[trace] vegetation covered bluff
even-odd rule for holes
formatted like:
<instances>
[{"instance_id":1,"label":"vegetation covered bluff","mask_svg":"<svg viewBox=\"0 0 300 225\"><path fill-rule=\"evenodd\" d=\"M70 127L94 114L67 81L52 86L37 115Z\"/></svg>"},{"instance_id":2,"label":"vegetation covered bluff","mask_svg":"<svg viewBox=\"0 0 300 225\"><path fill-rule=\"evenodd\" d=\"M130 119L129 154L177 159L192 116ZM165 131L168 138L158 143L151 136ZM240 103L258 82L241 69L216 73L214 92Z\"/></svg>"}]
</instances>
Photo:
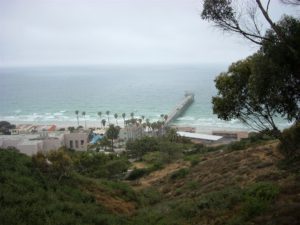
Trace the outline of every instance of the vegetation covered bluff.
<instances>
[{"instance_id":1,"label":"vegetation covered bluff","mask_svg":"<svg viewBox=\"0 0 300 225\"><path fill-rule=\"evenodd\" d=\"M288 146L269 136L260 134L252 135L247 139L226 145L212 147L191 143L187 140L169 134L163 137L147 137L127 143L127 152L119 156L112 154L107 155L96 151L80 152L72 151L64 148L46 153L39 153L31 157L21 154L15 149L0 149L0 203L1 209L0 214L1 224L148 224L297 224L300 220L298 213L300 188L299 177L299 156L294 153L281 154L296 143ZM284 132L285 137L289 140L299 131L299 126Z\"/></svg>"}]
</instances>

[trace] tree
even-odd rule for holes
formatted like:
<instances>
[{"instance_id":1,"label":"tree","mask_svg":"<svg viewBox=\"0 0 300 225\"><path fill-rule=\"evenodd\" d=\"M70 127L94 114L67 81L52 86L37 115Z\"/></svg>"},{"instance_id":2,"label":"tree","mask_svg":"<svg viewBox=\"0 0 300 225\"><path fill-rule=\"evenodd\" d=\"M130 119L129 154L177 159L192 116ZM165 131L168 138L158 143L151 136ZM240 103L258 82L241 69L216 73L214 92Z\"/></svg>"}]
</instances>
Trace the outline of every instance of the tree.
<instances>
[{"instance_id":1,"label":"tree","mask_svg":"<svg viewBox=\"0 0 300 225\"><path fill-rule=\"evenodd\" d=\"M150 119L147 118L146 120L146 124L149 130L151 129L151 126Z\"/></svg>"},{"instance_id":2,"label":"tree","mask_svg":"<svg viewBox=\"0 0 300 225\"><path fill-rule=\"evenodd\" d=\"M4 121L0 121L0 134L10 135L11 134L10 129L14 129L17 127L13 124L8 123L10 122Z\"/></svg>"},{"instance_id":3,"label":"tree","mask_svg":"<svg viewBox=\"0 0 300 225\"><path fill-rule=\"evenodd\" d=\"M68 127L68 129L71 133L75 131L75 128L73 127ZM79 126L78 125L78 127L79 127Z\"/></svg>"},{"instance_id":4,"label":"tree","mask_svg":"<svg viewBox=\"0 0 300 225\"><path fill-rule=\"evenodd\" d=\"M250 1L214 0L203 0L203 10L201 14L202 19L206 20L211 21L218 27L227 32L232 32L241 35L252 42L261 46L263 41L272 41L264 34L264 30L270 29L274 31L276 35L280 40L292 54L297 55L296 50L290 44L287 40L284 32L271 18L269 11L271 0L265 1L266 3L264 6L260 0ZM293 5L298 5L299 1L295 0L282 0L283 3L289 4L294 3L298 3ZM264 28L263 24L268 24L268 27ZM259 11L263 17L261 17L258 14ZM263 18L263 20L259 19Z\"/></svg>"},{"instance_id":5,"label":"tree","mask_svg":"<svg viewBox=\"0 0 300 225\"><path fill-rule=\"evenodd\" d=\"M159 143L157 138L149 137L146 136L142 138L135 140L129 140L126 144L126 148L129 152L131 156L131 157L141 159L143 155L147 154L146 153L159 150Z\"/></svg>"},{"instance_id":6,"label":"tree","mask_svg":"<svg viewBox=\"0 0 300 225\"><path fill-rule=\"evenodd\" d=\"M106 111L107 118L108 124L110 124L109 119L109 117L110 111Z\"/></svg>"},{"instance_id":7,"label":"tree","mask_svg":"<svg viewBox=\"0 0 300 225\"><path fill-rule=\"evenodd\" d=\"M160 116L163 121L164 119L164 114L161 114Z\"/></svg>"},{"instance_id":8,"label":"tree","mask_svg":"<svg viewBox=\"0 0 300 225\"><path fill-rule=\"evenodd\" d=\"M109 128L106 133L107 138L111 140L111 148L113 152L114 149L114 140L118 138L119 133L120 129L118 126L113 126L115 125L111 124L110 123Z\"/></svg>"},{"instance_id":9,"label":"tree","mask_svg":"<svg viewBox=\"0 0 300 225\"><path fill-rule=\"evenodd\" d=\"M101 122L104 128L105 128L106 122L106 120L104 119L102 119Z\"/></svg>"},{"instance_id":10,"label":"tree","mask_svg":"<svg viewBox=\"0 0 300 225\"><path fill-rule=\"evenodd\" d=\"M97 114L99 116L100 122L101 124L101 119L102 113L100 110Z\"/></svg>"},{"instance_id":11,"label":"tree","mask_svg":"<svg viewBox=\"0 0 300 225\"><path fill-rule=\"evenodd\" d=\"M171 142L177 142L179 138L178 133L177 135L177 130L173 128L168 128L165 135L166 139Z\"/></svg>"},{"instance_id":12,"label":"tree","mask_svg":"<svg viewBox=\"0 0 300 225\"><path fill-rule=\"evenodd\" d=\"M85 119L86 112L84 111L83 110L82 114L84 118L85 122L85 130L86 128L86 117Z\"/></svg>"},{"instance_id":13,"label":"tree","mask_svg":"<svg viewBox=\"0 0 300 225\"><path fill-rule=\"evenodd\" d=\"M130 113L131 119L134 119L134 113L132 112Z\"/></svg>"},{"instance_id":14,"label":"tree","mask_svg":"<svg viewBox=\"0 0 300 225\"><path fill-rule=\"evenodd\" d=\"M64 177L69 177L73 169L73 162L69 155L62 149L58 149L60 150L53 150L45 154L40 152L33 156L32 159L35 166L40 169L41 172L48 174L53 177L57 179L59 181Z\"/></svg>"},{"instance_id":15,"label":"tree","mask_svg":"<svg viewBox=\"0 0 300 225\"><path fill-rule=\"evenodd\" d=\"M240 61L231 65L226 73L221 73L215 80L218 91L218 95L213 98L213 112L218 115L218 118L225 120L238 119L252 128L259 131L268 130L272 130L274 135L278 136L278 129L274 121L274 117L280 116L287 119L291 118L295 118L294 109L289 112L291 108L296 107L295 102L286 99L278 90L285 88L286 82L278 81L277 76L273 75L277 73L277 68L265 57L260 52L254 55L249 57L245 60Z\"/></svg>"},{"instance_id":16,"label":"tree","mask_svg":"<svg viewBox=\"0 0 300 225\"><path fill-rule=\"evenodd\" d=\"M77 109L75 112L77 119L77 128L79 125L79 111Z\"/></svg>"},{"instance_id":17,"label":"tree","mask_svg":"<svg viewBox=\"0 0 300 225\"><path fill-rule=\"evenodd\" d=\"M103 149L106 150L106 146L107 147L111 145L111 143L108 138L104 136L101 140L100 142L100 146L105 148Z\"/></svg>"},{"instance_id":18,"label":"tree","mask_svg":"<svg viewBox=\"0 0 300 225\"><path fill-rule=\"evenodd\" d=\"M219 91L218 96L213 98L214 113L220 118L225 120L238 119L255 129L260 130L270 129L278 133L273 117L280 116L290 121L294 120L299 121L300 115L300 67L300 24L299 19L287 16L276 23L271 19L269 12L270 0L265 5L259 0L244 2L225 0L204 0L202 18L212 22L223 30L240 34L254 43L260 45L260 49L255 54L243 61L238 62L230 66L229 70L225 73L221 74L216 80L216 86ZM258 25L262 22L256 12L261 12L263 21L268 24L269 28L266 32ZM297 3L297 1L282 1L285 3ZM239 7L242 3L246 7Z\"/></svg>"},{"instance_id":19,"label":"tree","mask_svg":"<svg viewBox=\"0 0 300 225\"><path fill-rule=\"evenodd\" d=\"M258 72L262 78L261 81L262 85L257 88L257 90L267 87L273 90L275 89L274 93L278 100L274 104L280 104L280 113L286 115L288 120L300 120L300 66L300 20L289 16L284 16L276 25L285 33L285 38L291 48L295 50L295 53L288 50L285 43L283 43L273 30L269 30L266 35L272 41L268 42L264 42L260 52L262 56L260 60L257 60L257 64L262 64L257 68L261 68ZM268 73L268 69L271 67L275 69ZM273 82L269 83L272 78Z\"/></svg>"},{"instance_id":20,"label":"tree","mask_svg":"<svg viewBox=\"0 0 300 225\"><path fill-rule=\"evenodd\" d=\"M126 122L125 124L126 118L126 114L124 113L122 113L122 117L124 122L124 128L126 124Z\"/></svg>"},{"instance_id":21,"label":"tree","mask_svg":"<svg viewBox=\"0 0 300 225\"><path fill-rule=\"evenodd\" d=\"M164 114L164 118L165 122L167 121L168 117L167 113L165 116Z\"/></svg>"},{"instance_id":22,"label":"tree","mask_svg":"<svg viewBox=\"0 0 300 225\"><path fill-rule=\"evenodd\" d=\"M118 125L118 120L117 122L118 114L116 113L115 112L114 117L116 121L116 125Z\"/></svg>"},{"instance_id":23,"label":"tree","mask_svg":"<svg viewBox=\"0 0 300 225\"><path fill-rule=\"evenodd\" d=\"M142 118L139 118L138 120L139 124L142 124Z\"/></svg>"},{"instance_id":24,"label":"tree","mask_svg":"<svg viewBox=\"0 0 300 225\"><path fill-rule=\"evenodd\" d=\"M213 109L219 118L226 120L234 119L238 119L257 130L261 130L270 129L276 131L278 130L273 118L279 116L290 121L294 120L299 121L300 117L300 60L291 51L287 50L286 46L277 36L273 30L268 30L267 35L268 39L273 41L264 41L260 50L255 54L245 60L232 64L227 72L220 75L216 80L216 86L219 91L218 96L213 98ZM300 53L300 21L291 17L285 17L276 25L285 32L286 39L293 48L297 50L298 56Z\"/></svg>"}]
</instances>

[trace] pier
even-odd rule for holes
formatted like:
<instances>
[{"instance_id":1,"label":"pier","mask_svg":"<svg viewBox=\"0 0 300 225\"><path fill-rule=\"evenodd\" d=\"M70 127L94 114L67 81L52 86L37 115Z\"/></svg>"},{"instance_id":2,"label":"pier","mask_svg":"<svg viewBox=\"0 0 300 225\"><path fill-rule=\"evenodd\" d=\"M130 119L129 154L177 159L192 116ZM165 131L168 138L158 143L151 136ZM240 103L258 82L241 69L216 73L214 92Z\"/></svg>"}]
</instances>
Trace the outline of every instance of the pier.
<instances>
[{"instance_id":1,"label":"pier","mask_svg":"<svg viewBox=\"0 0 300 225\"><path fill-rule=\"evenodd\" d=\"M187 109L194 101L194 94L186 91L184 99L182 99L182 100L170 114L168 114L168 117L165 123L165 126L167 126L172 122L175 120L184 113Z\"/></svg>"}]
</instances>

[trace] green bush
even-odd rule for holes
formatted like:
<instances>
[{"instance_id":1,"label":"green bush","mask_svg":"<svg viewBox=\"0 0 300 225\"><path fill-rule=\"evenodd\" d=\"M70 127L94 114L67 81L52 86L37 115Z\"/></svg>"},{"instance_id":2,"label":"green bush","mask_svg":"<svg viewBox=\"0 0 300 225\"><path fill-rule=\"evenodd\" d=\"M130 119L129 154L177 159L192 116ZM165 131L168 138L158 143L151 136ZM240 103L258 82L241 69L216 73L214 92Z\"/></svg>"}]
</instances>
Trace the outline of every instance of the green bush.
<instances>
[{"instance_id":1,"label":"green bush","mask_svg":"<svg viewBox=\"0 0 300 225\"><path fill-rule=\"evenodd\" d=\"M160 192L157 191L157 189L150 187L149 188L143 189L140 193L141 197L139 197L143 200L141 200L144 205L152 205L157 203L161 201L162 196Z\"/></svg>"},{"instance_id":2,"label":"green bush","mask_svg":"<svg viewBox=\"0 0 300 225\"><path fill-rule=\"evenodd\" d=\"M112 193L117 193L119 197L125 200L132 201L137 201L138 199L136 192L127 184L123 182L120 181L106 180L107 179L99 181L101 182L98 183L101 184L104 189L108 192L114 194Z\"/></svg>"},{"instance_id":3,"label":"green bush","mask_svg":"<svg viewBox=\"0 0 300 225\"><path fill-rule=\"evenodd\" d=\"M243 193L243 201L241 213L242 217L246 220L258 215L265 211L272 201L276 198L279 193L279 188L273 184L271 183L264 182L260 182L255 184L254 184L247 188Z\"/></svg>"},{"instance_id":4,"label":"green bush","mask_svg":"<svg viewBox=\"0 0 300 225\"><path fill-rule=\"evenodd\" d=\"M233 151L240 150L244 149L248 147L248 143L246 141L242 140L243 141L239 141L233 142L227 145L226 148L227 151Z\"/></svg>"},{"instance_id":5,"label":"green bush","mask_svg":"<svg viewBox=\"0 0 300 225\"><path fill-rule=\"evenodd\" d=\"M139 168L141 169L134 169L134 170L130 172L129 176L126 178L129 180L135 180L142 177L143 176L147 174L148 174L148 170L144 168Z\"/></svg>"},{"instance_id":6,"label":"green bush","mask_svg":"<svg viewBox=\"0 0 300 225\"><path fill-rule=\"evenodd\" d=\"M211 192L200 197L198 201L197 205L200 210L208 209L212 209L216 210L217 209L221 209L225 210L226 209L230 209L240 202L242 198L242 192L240 188L234 187L230 187L217 191Z\"/></svg>"},{"instance_id":7,"label":"green bush","mask_svg":"<svg viewBox=\"0 0 300 225\"><path fill-rule=\"evenodd\" d=\"M66 179L62 179L60 183L53 177L39 170L28 156L21 154L16 151L0 149L0 179L1 183L0 188L0 217L1 225L21 225L25 224L38 225L50 224L59 225L70 225L83 224L87 225L98 224L124 224L127 222L120 216L109 212L99 204L96 204L94 196L84 191L80 185L80 181L71 176ZM118 186L115 189L124 191L124 196L131 196L129 187L126 193L124 187ZM65 154L53 154L53 161L60 162L61 158ZM57 168L62 167L58 163ZM65 167L61 169L65 172Z\"/></svg>"},{"instance_id":8,"label":"green bush","mask_svg":"<svg viewBox=\"0 0 300 225\"><path fill-rule=\"evenodd\" d=\"M170 177L172 179L178 179L186 177L186 176L189 172L189 169L185 168L181 168L183 169L180 169L172 173Z\"/></svg>"},{"instance_id":9,"label":"green bush","mask_svg":"<svg viewBox=\"0 0 300 225\"><path fill-rule=\"evenodd\" d=\"M295 158L300 157L300 122L298 122L296 123L288 129L286 129L284 130L280 139L280 143L279 148L282 152L287 158Z\"/></svg>"}]
</instances>

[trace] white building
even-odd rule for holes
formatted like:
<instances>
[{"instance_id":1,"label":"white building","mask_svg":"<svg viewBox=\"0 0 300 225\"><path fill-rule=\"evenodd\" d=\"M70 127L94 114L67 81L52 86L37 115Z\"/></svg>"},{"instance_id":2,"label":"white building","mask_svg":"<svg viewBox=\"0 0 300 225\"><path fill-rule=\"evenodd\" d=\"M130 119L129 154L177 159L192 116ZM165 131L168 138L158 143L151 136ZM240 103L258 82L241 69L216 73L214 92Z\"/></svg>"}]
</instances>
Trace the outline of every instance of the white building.
<instances>
[{"instance_id":1,"label":"white building","mask_svg":"<svg viewBox=\"0 0 300 225\"><path fill-rule=\"evenodd\" d=\"M17 149L22 153L29 155L35 154L39 151L46 151L55 150L63 146L72 149L79 151L86 151L88 143L88 134L83 132L79 133L73 133L51 132L43 131L38 134L34 134L12 135L0 135L0 148L6 148L13 147Z\"/></svg>"},{"instance_id":2,"label":"white building","mask_svg":"<svg viewBox=\"0 0 300 225\"><path fill-rule=\"evenodd\" d=\"M203 134L199 133L195 133L187 132L177 131L177 134L180 136L188 138L195 142L200 143L210 143L219 141L224 137L216 135Z\"/></svg>"},{"instance_id":3,"label":"white building","mask_svg":"<svg viewBox=\"0 0 300 225\"><path fill-rule=\"evenodd\" d=\"M119 133L119 139L125 141L125 142L129 140L134 140L140 138L144 135L144 130L142 126L131 125L127 125L126 127L121 129Z\"/></svg>"},{"instance_id":4,"label":"white building","mask_svg":"<svg viewBox=\"0 0 300 225\"><path fill-rule=\"evenodd\" d=\"M64 146L70 149L73 149L79 151L85 151L87 150L88 140L88 134L83 132L76 132L74 133L64 134Z\"/></svg>"}]
</instances>

